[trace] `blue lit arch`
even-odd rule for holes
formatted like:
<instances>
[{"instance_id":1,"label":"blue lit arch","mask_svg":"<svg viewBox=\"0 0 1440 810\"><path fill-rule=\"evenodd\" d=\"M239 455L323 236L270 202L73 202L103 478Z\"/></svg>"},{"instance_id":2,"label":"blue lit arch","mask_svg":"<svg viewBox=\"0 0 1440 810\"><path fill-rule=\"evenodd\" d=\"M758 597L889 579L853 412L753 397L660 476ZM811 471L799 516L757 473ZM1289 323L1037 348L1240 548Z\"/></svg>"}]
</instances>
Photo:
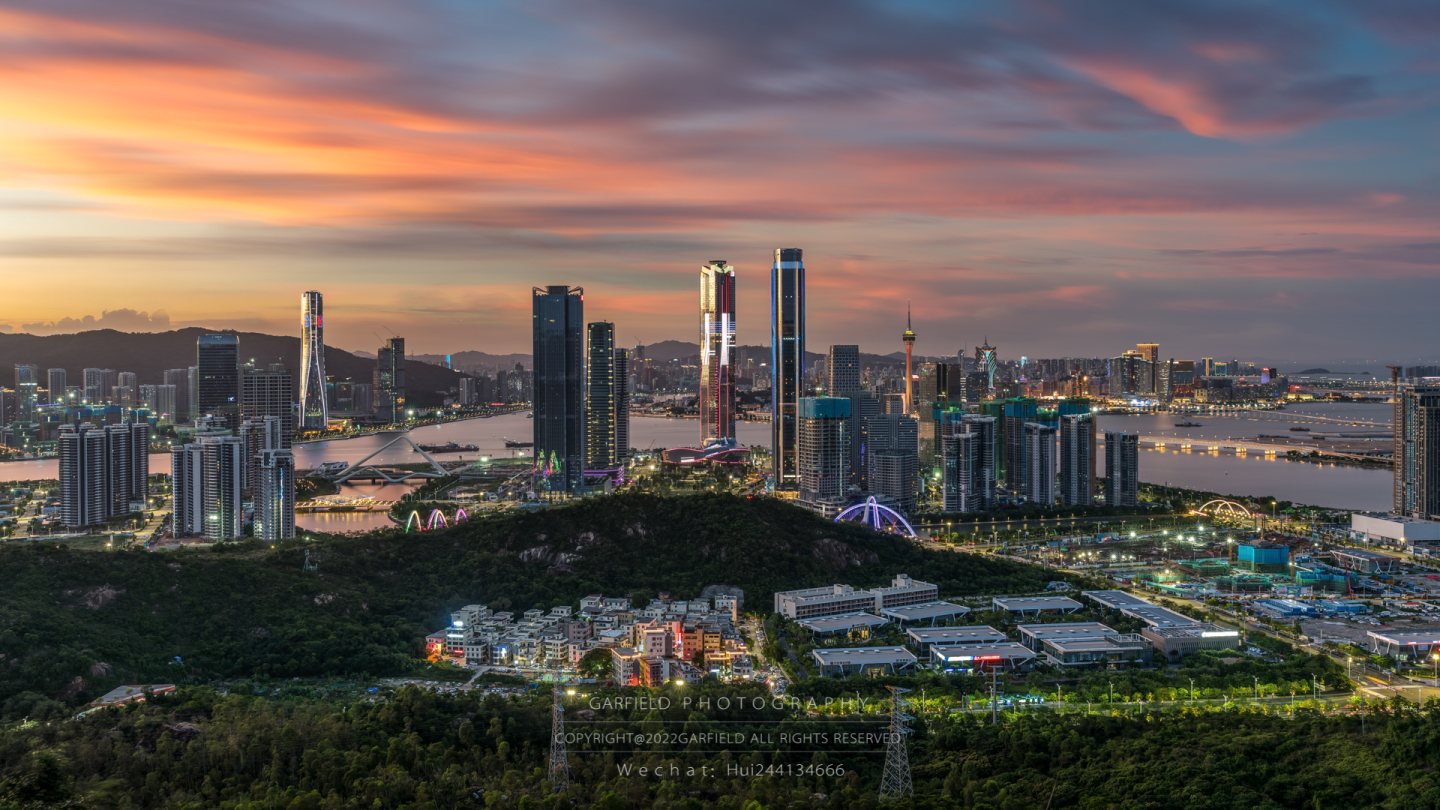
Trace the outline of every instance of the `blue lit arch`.
<instances>
[{"instance_id":1,"label":"blue lit arch","mask_svg":"<svg viewBox=\"0 0 1440 810\"><path fill-rule=\"evenodd\" d=\"M901 534L911 538L916 536L912 526L898 512L880 503L872 496L865 501L845 509L836 516L835 522L846 521L861 522L875 530Z\"/></svg>"}]
</instances>

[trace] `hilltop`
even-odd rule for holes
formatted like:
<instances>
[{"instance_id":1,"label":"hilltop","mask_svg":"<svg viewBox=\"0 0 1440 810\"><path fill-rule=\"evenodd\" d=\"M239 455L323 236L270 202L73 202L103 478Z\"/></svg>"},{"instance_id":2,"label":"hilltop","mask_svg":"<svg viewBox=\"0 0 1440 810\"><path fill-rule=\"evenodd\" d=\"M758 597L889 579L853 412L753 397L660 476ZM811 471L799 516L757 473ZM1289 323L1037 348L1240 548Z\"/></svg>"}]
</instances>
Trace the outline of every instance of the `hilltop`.
<instances>
[{"instance_id":1,"label":"hilltop","mask_svg":"<svg viewBox=\"0 0 1440 810\"><path fill-rule=\"evenodd\" d=\"M252 359L261 367L279 361L298 374L301 350L299 337L193 327L161 333L129 333L108 329L61 335L0 334L0 369L22 364L37 364L43 382L48 368L65 368L70 385L81 385L84 368L91 367L136 372L140 384L160 384L165 370L186 367L196 364L196 339L203 334L233 333L239 337L239 356L242 363ZM411 359L407 364L407 394L421 406L440 405L444 398L440 392L455 388L463 375L445 368ZM330 346L325 350L326 374L337 380L353 379L359 382L371 382L376 362Z\"/></svg>"},{"instance_id":2,"label":"hilltop","mask_svg":"<svg viewBox=\"0 0 1440 810\"><path fill-rule=\"evenodd\" d=\"M406 535L391 531L289 544L271 551L253 544L168 553L84 552L38 544L0 546L0 699L27 690L81 699L122 682L252 676L276 677L398 673L414 666L424 635L445 623L451 610L474 602L512 611L574 603L589 593L632 594L641 602L666 589L677 598L695 597L709 584L741 587L747 609L768 612L774 591L842 582L863 588L883 584L900 572L938 584L942 595L1040 590L1054 572L980 556L928 551L904 540L851 524L834 524L781 501L717 495L666 498L640 494L620 495L474 521L449 530ZM318 572L301 571L305 549L320 560Z\"/></svg>"}]
</instances>

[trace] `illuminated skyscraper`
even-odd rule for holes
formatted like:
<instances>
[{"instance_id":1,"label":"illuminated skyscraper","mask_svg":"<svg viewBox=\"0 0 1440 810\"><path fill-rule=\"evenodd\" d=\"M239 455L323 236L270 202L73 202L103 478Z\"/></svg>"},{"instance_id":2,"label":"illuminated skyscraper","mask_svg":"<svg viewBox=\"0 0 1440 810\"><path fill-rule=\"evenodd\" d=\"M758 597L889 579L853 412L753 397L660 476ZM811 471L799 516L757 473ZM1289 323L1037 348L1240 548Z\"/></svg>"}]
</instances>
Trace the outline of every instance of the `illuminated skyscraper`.
<instances>
[{"instance_id":1,"label":"illuminated skyscraper","mask_svg":"<svg viewBox=\"0 0 1440 810\"><path fill-rule=\"evenodd\" d=\"M1149 363L1149 392L1157 394L1161 393L1161 375L1159 353L1159 344L1151 343L1142 343L1137 345L1136 351Z\"/></svg>"},{"instance_id":2,"label":"illuminated skyscraper","mask_svg":"<svg viewBox=\"0 0 1440 810\"><path fill-rule=\"evenodd\" d=\"M827 396L845 397L861 390L859 351L858 345L831 345L826 360Z\"/></svg>"},{"instance_id":3,"label":"illuminated skyscraper","mask_svg":"<svg viewBox=\"0 0 1440 810\"><path fill-rule=\"evenodd\" d=\"M1047 507L1053 505L1055 498L1056 460L1056 429L1048 424L1027 421L1023 426L1024 435L1025 471L1028 480L1025 489L1026 500Z\"/></svg>"},{"instance_id":4,"label":"illuminated skyscraper","mask_svg":"<svg viewBox=\"0 0 1440 810\"><path fill-rule=\"evenodd\" d=\"M802 397L805 350L805 277L802 248L776 249L771 272L771 290L772 484L778 490L797 490L800 483L796 457L797 419L799 402Z\"/></svg>"},{"instance_id":5,"label":"illuminated skyscraper","mask_svg":"<svg viewBox=\"0 0 1440 810\"><path fill-rule=\"evenodd\" d=\"M828 517L837 514L845 505L844 497L849 483L850 402L848 398L823 397L819 398L802 398L798 403L796 425L797 429L796 460L798 471L799 500L802 504Z\"/></svg>"},{"instance_id":6,"label":"illuminated skyscraper","mask_svg":"<svg viewBox=\"0 0 1440 810\"><path fill-rule=\"evenodd\" d=\"M1105 505L1110 506L1136 506L1138 502L1138 434L1131 434L1117 431L1105 431L1105 460L1106 482Z\"/></svg>"},{"instance_id":7,"label":"illuminated skyscraper","mask_svg":"<svg viewBox=\"0 0 1440 810\"><path fill-rule=\"evenodd\" d=\"M328 405L326 395L326 376L324 360L323 296L315 290L302 293L301 377L300 386L300 402L303 428L324 428L328 422Z\"/></svg>"},{"instance_id":8,"label":"illuminated skyscraper","mask_svg":"<svg viewBox=\"0 0 1440 810\"><path fill-rule=\"evenodd\" d=\"M917 410L913 392L912 352L916 336L911 326L911 320L909 308L907 303L907 329L902 335L902 341L905 346L905 410L907 414L914 414Z\"/></svg>"},{"instance_id":9,"label":"illuminated skyscraper","mask_svg":"<svg viewBox=\"0 0 1440 810\"><path fill-rule=\"evenodd\" d=\"M702 447L717 441L733 440L735 436L735 365L736 360L735 303L735 268L722 260L713 260L700 270L700 388L698 400Z\"/></svg>"},{"instance_id":10,"label":"illuminated skyscraper","mask_svg":"<svg viewBox=\"0 0 1440 810\"><path fill-rule=\"evenodd\" d=\"M238 357L238 336L234 334L210 334L199 336L197 340L197 367L198 415L212 415L218 417L231 429L238 428L240 419L240 369Z\"/></svg>"},{"instance_id":11,"label":"illuminated skyscraper","mask_svg":"<svg viewBox=\"0 0 1440 810\"><path fill-rule=\"evenodd\" d=\"M588 346L585 453L586 457L585 465L588 470L608 470L619 466L618 440L616 428L618 420L619 390L625 384L616 376L616 357L614 325L608 322L588 323Z\"/></svg>"},{"instance_id":12,"label":"illuminated skyscraper","mask_svg":"<svg viewBox=\"0 0 1440 810\"><path fill-rule=\"evenodd\" d=\"M1059 469L1059 497L1065 506L1093 506L1093 482L1095 462L1095 424L1092 414L1067 414L1060 416L1059 436L1060 440Z\"/></svg>"},{"instance_id":13,"label":"illuminated skyscraper","mask_svg":"<svg viewBox=\"0 0 1440 810\"><path fill-rule=\"evenodd\" d=\"M257 466L259 483L255 493L256 502L255 511L254 536L263 541L273 543L278 540L295 538L295 459L292 451L278 448L268 448L260 451L258 459L252 459L250 463Z\"/></svg>"},{"instance_id":14,"label":"illuminated skyscraper","mask_svg":"<svg viewBox=\"0 0 1440 810\"><path fill-rule=\"evenodd\" d=\"M995 376L998 369L997 347L990 346L987 335L983 346L975 348L975 358L977 371L985 375L987 393L993 393L995 389Z\"/></svg>"},{"instance_id":15,"label":"illuminated skyscraper","mask_svg":"<svg viewBox=\"0 0 1440 810\"><path fill-rule=\"evenodd\" d=\"M582 287L553 286L532 288L533 350L533 439L535 458L535 489L540 490L574 492L582 487L585 440L584 423L585 342Z\"/></svg>"},{"instance_id":16,"label":"illuminated skyscraper","mask_svg":"<svg viewBox=\"0 0 1440 810\"><path fill-rule=\"evenodd\" d=\"M405 354L404 337L392 337L377 352L377 363L373 387L373 392L377 413L382 421L392 423L403 422L406 417L406 406Z\"/></svg>"},{"instance_id":17,"label":"illuminated skyscraper","mask_svg":"<svg viewBox=\"0 0 1440 810\"><path fill-rule=\"evenodd\" d=\"M1440 516L1440 386L1417 385L1400 388L1395 396L1394 409L1393 453L1394 467L1393 512L1415 518L1433 520Z\"/></svg>"}]
</instances>

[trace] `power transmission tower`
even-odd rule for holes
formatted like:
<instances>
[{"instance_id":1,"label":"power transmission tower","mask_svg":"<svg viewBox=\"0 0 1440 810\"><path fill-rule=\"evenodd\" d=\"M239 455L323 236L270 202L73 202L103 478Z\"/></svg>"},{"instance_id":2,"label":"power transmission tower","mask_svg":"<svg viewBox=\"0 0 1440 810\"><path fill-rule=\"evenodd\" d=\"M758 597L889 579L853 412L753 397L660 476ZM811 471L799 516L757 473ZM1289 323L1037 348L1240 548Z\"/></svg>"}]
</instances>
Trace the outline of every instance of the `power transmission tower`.
<instances>
[{"instance_id":1,"label":"power transmission tower","mask_svg":"<svg viewBox=\"0 0 1440 810\"><path fill-rule=\"evenodd\" d=\"M885 764L879 794L881 802L914 797L906 738L911 732L906 723L914 718L904 712L910 705L910 701L903 699L900 695L911 690L890 686L892 697L891 715Z\"/></svg>"},{"instance_id":2,"label":"power transmission tower","mask_svg":"<svg viewBox=\"0 0 1440 810\"><path fill-rule=\"evenodd\" d=\"M550 753L549 776L553 791L561 794L568 789L568 758L565 737L563 695L559 669L555 673L554 701L552 729L552 741Z\"/></svg>"}]
</instances>

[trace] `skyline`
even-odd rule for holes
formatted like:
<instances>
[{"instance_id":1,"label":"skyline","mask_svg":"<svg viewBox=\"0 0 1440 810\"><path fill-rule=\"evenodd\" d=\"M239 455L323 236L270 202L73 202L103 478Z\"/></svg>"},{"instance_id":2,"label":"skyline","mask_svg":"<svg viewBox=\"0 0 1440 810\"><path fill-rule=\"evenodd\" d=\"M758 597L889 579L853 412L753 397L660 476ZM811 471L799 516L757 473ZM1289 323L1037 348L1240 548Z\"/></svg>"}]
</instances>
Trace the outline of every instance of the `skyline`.
<instances>
[{"instance_id":1,"label":"skyline","mask_svg":"<svg viewBox=\"0 0 1440 810\"><path fill-rule=\"evenodd\" d=\"M584 286L592 318L614 322L619 345L694 339L694 266L721 255L736 267L737 344L765 345L770 255L784 245L807 251L810 347L857 343L868 353L899 352L905 302L913 299L917 355L947 355L991 338L1005 356L1112 356L1140 341L1158 341L1165 357L1431 360L1427 305L1440 292L1436 141L1439 64L1426 46L1440 30L1440 10L1385 3L978 4L968 16L921 4L751 5L737 12L634 1L597 9L564 3L490 5L483 11L440 5L251 4L198 11L172 2L139 8L75 0L15 3L0 14L0 27L16 46L1 83L0 264L9 283L0 332L69 332L86 317L132 332L194 326L295 334L294 298L309 288L327 294L329 345L372 353L387 329L406 336L415 353L526 351L529 286Z\"/></svg>"}]
</instances>

